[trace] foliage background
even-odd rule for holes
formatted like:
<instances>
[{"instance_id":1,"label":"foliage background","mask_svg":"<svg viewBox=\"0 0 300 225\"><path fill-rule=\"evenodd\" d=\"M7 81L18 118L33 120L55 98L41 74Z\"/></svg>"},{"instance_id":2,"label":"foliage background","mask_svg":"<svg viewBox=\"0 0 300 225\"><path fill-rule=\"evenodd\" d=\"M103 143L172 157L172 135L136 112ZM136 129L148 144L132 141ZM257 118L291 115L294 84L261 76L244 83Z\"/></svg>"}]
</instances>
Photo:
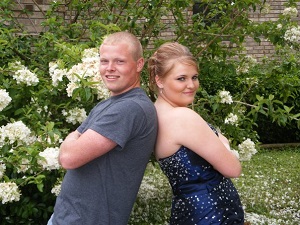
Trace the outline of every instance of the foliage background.
<instances>
[{"instance_id":1,"label":"foliage background","mask_svg":"<svg viewBox=\"0 0 300 225\"><path fill-rule=\"evenodd\" d=\"M68 133L76 128L80 121L69 123L65 113L75 108L85 109L86 114L100 99L92 79L77 74L77 87L69 97L67 90L71 78L66 75L73 67L82 63L84 50L97 48L106 34L121 30L128 30L139 37L145 50L145 58L152 54L155 48L165 41L160 34L169 29L169 25L163 24L161 18L165 15L171 15L175 22L172 27L176 37L173 41L177 41L189 47L198 60L200 68L200 79L201 87L197 94L197 99L192 107L205 119L216 126L229 138L234 149L240 150L239 145L248 139L256 144L276 141L283 136L283 141L299 142L299 105L299 43L298 24L293 20L291 15L281 15L278 21L255 23L248 18L248 10L262 10L266 8L265 2L260 0L218 1L201 1L198 6L209 10L187 17L187 8L194 4L193 0L181 1L146 0L134 1L102 1L98 0L82 1L52 1L51 6L44 14L43 31L30 36L14 15L15 0L3 0L0 4L0 89L6 91L12 100L0 113L0 125L2 129L10 123L21 121L31 130L31 134L37 138L35 142L28 144L17 141L11 143L2 139L0 164L5 165L1 179L2 183L13 182L17 184L21 194L20 200L7 203L0 203L0 224L45 224L52 213L55 197L51 190L63 176L64 171L60 169L47 170L39 163L41 152L48 148L57 148L60 142ZM260 64L245 54L243 44L247 35L259 42L263 38L270 40L277 49L273 57L265 58ZM34 85L21 84L13 77L18 71L12 66L17 60L30 71L36 75L39 81ZM53 79L50 75L51 62L57 63L58 69L67 71L57 86L53 85ZM143 87L154 101L156 95L148 89L147 70L142 73ZM65 20L58 12L62 5L72 12L69 20ZM219 91L227 91L232 99L229 104L223 103ZM286 39L286 33L295 27L295 40ZM286 8L297 7L297 0L286 1ZM239 118L231 123L224 122L231 113ZM31 168L23 172L17 172L22 165ZM31 12L24 9L23 13L30 17ZM28 160L25 164L23 158Z\"/></svg>"}]
</instances>

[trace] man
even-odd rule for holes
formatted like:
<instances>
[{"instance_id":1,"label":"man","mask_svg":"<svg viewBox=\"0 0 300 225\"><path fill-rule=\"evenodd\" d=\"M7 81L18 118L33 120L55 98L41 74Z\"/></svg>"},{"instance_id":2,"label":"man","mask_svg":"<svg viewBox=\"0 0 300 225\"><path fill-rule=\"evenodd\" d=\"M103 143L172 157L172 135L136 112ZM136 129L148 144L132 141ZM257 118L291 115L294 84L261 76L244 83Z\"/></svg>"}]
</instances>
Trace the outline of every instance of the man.
<instances>
[{"instance_id":1,"label":"man","mask_svg":"<svg viewBox=\"0 0 300 225\"><path fill-rule=\"evenodd\" d=\"M105 84L110 91L111 97L97 104L90 113L87 119L73 132L69 134L61 145L59 159L63 168L67 169L62 185L60 194L57 198L53 215L47 224L60 225L126 225L128 221L147 164L155 144L157 132L157 120L155 108L151 101L140 87L140 74L144 65L143 52L141 44L135 36L127 32L117 32L106 37L100 47L100 73Z\"/></svg>"}]
</instances>

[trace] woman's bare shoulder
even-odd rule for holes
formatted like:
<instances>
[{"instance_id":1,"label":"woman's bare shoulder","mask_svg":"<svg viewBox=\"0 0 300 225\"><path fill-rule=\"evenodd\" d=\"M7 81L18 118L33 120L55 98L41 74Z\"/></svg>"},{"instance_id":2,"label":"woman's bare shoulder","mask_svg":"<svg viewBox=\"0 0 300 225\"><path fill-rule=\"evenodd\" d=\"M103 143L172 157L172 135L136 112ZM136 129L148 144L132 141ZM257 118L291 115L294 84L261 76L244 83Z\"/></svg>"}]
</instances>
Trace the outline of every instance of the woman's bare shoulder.
<instances>
[{"instance_id":1,"label":"woman's bare shoulder","mask_svg":"<svg viewBox=\"0 0 300 225\"><path fill-rule=\"evenodd\" d=\"M174 118L175 117L179 119L185 119L197 117L200 117L200 115L198 114L193 110L189 108L185 107L177 107L169 111L170 114L168 115Z\"/></svg>"}]
</instances>

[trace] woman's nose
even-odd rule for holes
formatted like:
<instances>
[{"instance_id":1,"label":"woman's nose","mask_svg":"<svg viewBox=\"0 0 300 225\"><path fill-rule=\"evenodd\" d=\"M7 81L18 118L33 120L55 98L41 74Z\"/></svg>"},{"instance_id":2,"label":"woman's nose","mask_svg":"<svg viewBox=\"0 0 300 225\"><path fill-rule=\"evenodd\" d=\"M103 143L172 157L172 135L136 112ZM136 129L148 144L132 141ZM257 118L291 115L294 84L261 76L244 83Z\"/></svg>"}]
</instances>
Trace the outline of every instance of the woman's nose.
<instances>
[{"instance_id":1,"label":"woman's nose","mask_svg":"<svg viewBox=\"0 0 300 225\"><path fill-rule=\"evenodd\" d=\"M196 86L195 81L196 80L191 79L189 80L188 81L187 87L190 88L194 88Z\"/></svg>"}]
</instances>

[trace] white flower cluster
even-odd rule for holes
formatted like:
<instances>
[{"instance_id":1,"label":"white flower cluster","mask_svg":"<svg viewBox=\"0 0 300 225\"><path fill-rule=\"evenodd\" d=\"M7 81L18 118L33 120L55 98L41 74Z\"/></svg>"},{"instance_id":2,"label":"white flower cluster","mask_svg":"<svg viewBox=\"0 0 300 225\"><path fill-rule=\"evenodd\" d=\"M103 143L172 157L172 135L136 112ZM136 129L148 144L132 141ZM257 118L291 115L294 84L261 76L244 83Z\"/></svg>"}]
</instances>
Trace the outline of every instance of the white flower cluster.
<instances>
[{"instance_id":1,"label":"white flower cluster","mask_svg":"<svg viewBox=\"0 0 300 225\"><path fill-rule=\"evenodd\" d=\"M58 196L61 190L61 182L60 182L54 186L51 190L51 193L55 195L56 196Z\"/></svg>"},{"instance_id":2,"label":"white flower cluster","mask_svg":"<svg viewBox=\"0 0 300 225\"><path fill-rule=\"evenodd\" d=\"M232 96L231 96L229 91L220 91L219 93L219 97L221 98L220 102L223 103L229 104L233 103Z\"/></svg>"},{"instance_id":3,"label":"white flower cluster","mask_svg":"<svg viewBox=\"0 0 300 225\"><path fill-rule=\"evenodd\" d=\"M34 136L31 136L31 132L29 128L21 121L17 121L17 122L10 123L5 126L1 126L0 129L0 147L1 147L6 144L12 144L16 142L17 142L18 145L25 144L30 144L34 142L36 140Z\"/></svg>"},{"instance_id":4,"label":"white flower cluster","mask_svg":"<svg viewBox=\"0 0 300 225\"><path fill-rule=\"evenodd\" d=\"M83 52L82 62L87 63L97 64L99 61L99 56L98 49L96 48L92 48L88 49L85 49Z\"/></svg>"},{"instance_id":5,"label":"white flower cluster","mask_svg":"<svg viewBox=\"0 0 300 225\"><path fill-rule=\"evenodd\" d=\"M245 79L245 83L249 85L250 86L257 85L258 83L258 78L254 77L248 77Z\"/></svg>"},{"instance_id":6,"label":"white flower cluster","mask_svg":"<svg viewBox=\"0 0 300 225\"><path fill-rule=\"evenodd\" d=\"M296 18L298 14L298 12L297 8L293 7L287 7L289 8L285 8L282 14L287 17L294 18Z\"/></svg>"},{"instance_id":7,"label":"white flower cluster","mask_svg":"<svg viewBox=\"0 0 300 225\"><path fill-rule=\"evenodd\" d=\"M26 66L22 65L20 61L17 61L13 63L9 66L16 72L14 72L13 77L17 82L17 84L23 83L27 85L28 86L32 86L36 85L39 81L39 80L36 74L31 72Z\"/></svg>"},{"instance_id":8,"label":"white flower cluster","mask_svg":"<svg viewBox=\"0 0 300 225\"><path fill-rule=\"evenodd\" d=\"M62 112L62 113L66 118L66 122L71 123L75 125L77 123L81 123L85 120L87 116L86 112L84 108L80 108L76 107L72 109L70 109L67 113L64 109Z\"/></svg>"},{"instance_id":9,"label":"white flower cluster","mask_svg":"<svg viewBox=\"0 0 300 225\"><path fill-rule=\"evenodd\" d=\"M226 123L224 124L229 124L237 126L238 124L238 116L235 114L231 113L226 117L224 122Z\"/></svg>"},{"instance_id":10,"label":"white flower cluster","mask_svg":"<svg viewBox=\"0 0 300 225\"><path fill-rule=\"evenodd\" d=\"M2 163L0 163L0 178L1 180L4 175L6 169L6 165Z\"/></svg>"},{"instance_id":11,"label":"white flower cluster","mask_svg":"<svg viewBox=\"0 0 300 225\"><path fill-rule=\"evenodd\" d=\"M44 169L49 170L55 170L60 168L59 162L58 161L59 149L58 147L54 148L49 147L44 150L44 151L39 153L39 156L43 157L43 159L39 159L38 162Z\"/></svg>"},{"instance_id":12,"label":"white flower cluster","mask_svg":"<svg viewBox=\"0 0 300 225\"><path fill-rule=\"evenodd\" d=\"M49 65L49 73L52 79L52 85L55 87L57 87L59 82L61 82L63 79L63 75L64 77L67 73L67 70L65 69L59 69L59 64L55 62L50 62Z\"/></svg>"},{"instance_id":13,"label":"white flower cluster","mask_svg":"<svg viewBox=\"0 0 300 225\"><path fill-rule=\"evenodd\" d=\"M255 147L255 143L250 139L248 138L240 144L238 146L238 151L240 156L240 160L243 161L249 161L253 155L257 153L257 151Z\"/></svg>"},{"instance_id":14,"label":"white flower cluster","mask_svg":"<svg viewBox=\"0 0 300 225\"><path fill-rule=\"evenodd\" d=\"M49 73L52 78L52 82L53 86L57 86L59 82L63 80L63 76L66 76L70 82L67 84L67 88L66 90L69 97L72 97L73 92L75 89L80 87L81 83L80 81L83 80L93 83L90 88L96 88L97 92L98 99L103 99L109 97L109 92L105 86L100 75L99 70L99 56L97 48L90 48L83 51L82 63L79 63L75 65L69 70L59 68L59 62L53 62L49 63Z\"/></svg>"},{"instance_id":15,"label":"white flower cluster","mask_svg":"<svg viewBox=\"0 0 300 225\"><path fill-rule=\"evenodd\" d=\"M271 9L271 5L266 3L262 6L264 7L261 9L261 13L264 14L268 14L269 13Z\"/></svg>"},{"instance_id":16,"label":"white flower cluster","mask_svg":"<svg viewBox=\"0 0 300 225\"><path fill-rule=\"evenodd\" d=\"M6 93L6 90L2 89L0 89L0 111L1 111L10 103L12 99L9 95L7 91Z\"/></svg>"},{"instance_id":17,"label":"white flower cluster","mask_svg":"<svg viewBox=\"0 0 300 225\"><path fill-rule=\"evenodd\" d=\"M246 55L243 59L240 64L237 68L236 70L237 74L248 73L249 69L255 65L257 64L257 60L251 56L250 55Z\"/></svg>"},{"instance_id":18,"label":"white flower cluster","mask_svg":"<svg viewBox=\"0 0 300 225\"><path fill-rule=\"evenodd\" d=\"M2 202L2 204L4 204L8 202L19 201L20 199L20 195L21 195L17 185L15 184L17 183L9 182L3 182L5 183L0 183L0 199Z\"/></svg>"},{"instance_id":19,"label":"white flower cluster","mask_svg":"<svg viewBox=\"0 0 300 225\"><path fill-rule=\"evenodd\" d=\"M298 27L293 27L287 30L284 35L284 39L289 42L294 43L298 43L300 40L300 26L296 26Z\"/></svg>"},{"instance_id":20,"label":"white flower cluster","mask_svg":"<svg viewBox=\"0 0 300 225\"><path fill-rule=\"evenodd\" d=\"M282 24L277 24L276 28L279 30L283 29L282 28Z\"/></svg>"},{"instance_id":21,"label":"white flower cluster","mask_svg":"<svg viewBox=\"0 0 300 225\"><path fill-rule=\"evenodd\" d=\"M23 173L27 172L30 168L30 161L28 159L24 158L22 158L21 164L17 166L17 173Z\"/></svg>"},{"instance_id":22,"label":"white flower cluster","mask_svg":"<svg viewBox=\"0 0 300 225\"><path fill-rule=\"evenodd\" d=\"M55 135L54 133L53 138L52 140L49 136L47 139L47 143L52 144L56 144L64 142L63 141L60 137L60 135L56 134Z\"/></svg>"}]
</instances>

